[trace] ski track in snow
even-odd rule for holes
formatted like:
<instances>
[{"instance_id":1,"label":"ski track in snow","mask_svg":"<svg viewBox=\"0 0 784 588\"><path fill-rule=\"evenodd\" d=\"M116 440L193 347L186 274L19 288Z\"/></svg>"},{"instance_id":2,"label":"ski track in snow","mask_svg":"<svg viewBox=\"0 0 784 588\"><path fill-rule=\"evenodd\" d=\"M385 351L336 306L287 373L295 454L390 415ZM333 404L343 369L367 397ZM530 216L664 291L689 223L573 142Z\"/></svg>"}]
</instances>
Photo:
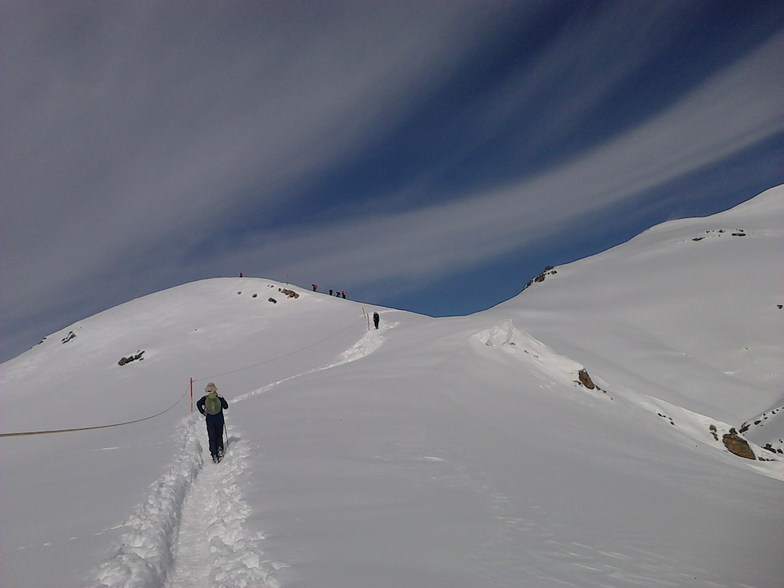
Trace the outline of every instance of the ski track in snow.
<instances>
[{"instance_id":1,"label":"ski track in snow","mask_svg":"<svg viewBox=\"0 0 784 588\"><path fill-rule=\"evenodd\" d=\"M248 448L243 444L241 435L230 437L226 456L219 466L212 463L208 456L206 433L200 418L194 414L184 419L178 428L182 449L167 473L154 483L146 501L134 509L123 527L119 542L108 559L98 568L96 585L100 588L144 588L152 586L166 586L170 588L205 586L232 588L254 587L277 588L278 584L271 576L274 571L287 565L262 559L263 534L249 534L244 524L251 510L243 500L242 475L246 467ZM381 329L368 331L359 340L330 363L267 385L235 398L232 404L265 392L286 381L356 361L376 351L384 342L383 331L394 327L398 323L387 323Z\"/></svg>"}]
</instances>

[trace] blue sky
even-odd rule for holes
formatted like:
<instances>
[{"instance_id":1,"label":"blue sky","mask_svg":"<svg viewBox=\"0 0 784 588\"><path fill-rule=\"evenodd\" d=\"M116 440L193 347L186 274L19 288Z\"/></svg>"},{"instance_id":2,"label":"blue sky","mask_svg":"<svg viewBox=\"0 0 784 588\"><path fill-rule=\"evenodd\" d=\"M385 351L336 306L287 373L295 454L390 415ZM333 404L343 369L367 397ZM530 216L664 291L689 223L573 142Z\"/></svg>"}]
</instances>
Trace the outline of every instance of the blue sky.
<instances>
[{"instance_id":1,"label":"blue sky","mask_svg":"<svg viewBox=\"0 0 784 588\"><path fill-rule=\"evenodd\" d=\"M437 316L472 313L512 297L546 265L559 265L605 250L664 220L722 211L784 181L784 15L779 2L551 1L439 1L425 2L0 2L2 100L1 168L2 360L16 355L57 329L130 299L188 281L240 274L347 291L351 298Z\"/></svg>"}]
</instances>

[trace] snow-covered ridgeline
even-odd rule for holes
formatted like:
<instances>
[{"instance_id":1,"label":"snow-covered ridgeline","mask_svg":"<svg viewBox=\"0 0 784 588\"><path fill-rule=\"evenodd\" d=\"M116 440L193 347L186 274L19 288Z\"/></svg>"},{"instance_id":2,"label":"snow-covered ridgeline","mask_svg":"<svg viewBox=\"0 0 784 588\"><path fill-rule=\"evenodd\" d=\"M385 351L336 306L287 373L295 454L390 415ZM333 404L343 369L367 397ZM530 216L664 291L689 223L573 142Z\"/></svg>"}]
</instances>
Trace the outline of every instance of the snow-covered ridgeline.
<instances>
[{"instance_id":1,"label":"snow-covered ridgeline","mask_svg":"<svg viewBox=\"0 0 784 588\"><path fill-rule=\"evenodd\" d=\"M781 579L782 463L732 456L720 441L731 425L764 442L750 445L761 458L777 458L760 444L778 438L782 412L781 325L784 288L778 268L784 237L781 188L716 217L668 222L607 253L555 269L516 298L477 315L436 320L380 307L381 330L368 330L362 305L295 288L300 297L266 301L283 286L260 279L210 279L145 297L68 327L26 354L3 365L3 431L122 421L159 412L181 394L189 376L213 375L228 400L229 453L221 465L204 464L204 422L175 410L133 425L86 432L2 439L3 587L50 586L339 585L345 588L392 588L405 584L435 588L514 587L522 585L626 586L653 585L778 588ZM144 358L119 367L117 358L145 349ZM582 384L581 370L591 375L593 390Z\"/></svg>"}]
</instances>

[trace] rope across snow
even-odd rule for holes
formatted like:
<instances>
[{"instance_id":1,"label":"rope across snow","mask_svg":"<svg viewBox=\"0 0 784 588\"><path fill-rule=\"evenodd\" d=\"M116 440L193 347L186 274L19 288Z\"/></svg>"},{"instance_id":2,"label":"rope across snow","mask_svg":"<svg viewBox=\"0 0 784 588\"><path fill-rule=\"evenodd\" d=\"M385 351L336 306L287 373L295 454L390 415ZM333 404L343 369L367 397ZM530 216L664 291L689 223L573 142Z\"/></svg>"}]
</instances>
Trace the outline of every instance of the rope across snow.
<instances>
[{"instance_id":1,"label":"rope across snow","mask_svg":"<svg viewBox=\"0 0 784 588\"><path fill-rule=\"evenodd\" d=\"M219 467L205 467L204 448L206 444L206 435L197 416L191 415L183 420L178 428L181 450L168 472L154 483L146 501L135 509L125 523L119 543L97 572L97 585L101 588L163 586L174 588L198 585L232 588L252 587L273 588L278 584L270 577L273 571L286 565L261 559L263 535L248 533L245 523L250 511L242 496L242 475L247 466L248 449L233 431L227 454ZM383 343L383 336L378 331L367 333L330 363L304 373L291 376L235 398L233 404L265 392L278 384L308 374L332 368L363 358L377 350Z\"/></svg>"}]
</instances>

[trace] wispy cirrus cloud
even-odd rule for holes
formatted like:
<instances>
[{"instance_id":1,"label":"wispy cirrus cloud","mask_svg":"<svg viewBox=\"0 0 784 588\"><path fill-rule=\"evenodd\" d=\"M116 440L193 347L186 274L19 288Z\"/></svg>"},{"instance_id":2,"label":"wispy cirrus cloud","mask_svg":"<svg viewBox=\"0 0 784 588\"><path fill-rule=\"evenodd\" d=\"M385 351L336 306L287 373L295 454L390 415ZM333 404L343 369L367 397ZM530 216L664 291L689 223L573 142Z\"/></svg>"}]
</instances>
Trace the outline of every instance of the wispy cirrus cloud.
<instances>
[{"instance_id":1,"label":"wispy cirrus cloud","mask_svg":"<svg viewBox=\"0 0 784 588\"><path fill-rule=\"evenodd\" d=\"M401 282L423 291L429 282L550 241L587 215L601 216L671 182L775 139L782 134L782 26L773 2L760 2L753 11L676 3L344 2L137 3L30 3L2 5L2 218L4 332L6 355L50 330L124 300L180 282L241 271L307 284L323 275L346 287L371 292L381 283Z\"/></svg>"},{"instance_id":2,"label":"wispy cirrus cloud","mask_svg":"<svg viewBox=\"0 0 784 588\"><path fill-rule=\"evenodd\" d=\"M187 6L122 3L35 4L36 8L8 7L5 45L10 56L4 67L4 86L14 89L4 100L3 188L6 194L4 242L15 254L5 260L6 301L13 307L33 301L44 304L40 280L30 278L30 267L46 277L47 292L87 276L153 244L198 239L208 225L215 231L233 208L251 201L261 214L293 196L290 188L343 156L416 99L417 89L449 73L449 61L470 48L495 10L469 5L411 5L404 11L392 4L344 3L331 4L281 3L198 4Z\"/></svg>"},{"instance_id":3,"label":"wispy cirrus cloud","mask_svg":"<svg viewBox=\"0 0 784 588\"><path fill-rule=\"evenodd\" d=\"M424 201L421 207L401 213L377 215L301 230L290 228L265 234L258 245L251 237L241 249L227 254L236 268L250 264L253 259L278 260L266 262L275 275L291 275L306 284L309 276L323 274L326 267L338 282L361 284L382 280L406 282L439 279L465 265L478 264L573 228L584 216L611 210L613 206L637 200L641 194L724 159L784 132L784 87L772 72L784 72L784 34L780 34L746 57L712 77L663 112L566 163L535 177L433 206Z\"/></svg>"}]
</instances>

